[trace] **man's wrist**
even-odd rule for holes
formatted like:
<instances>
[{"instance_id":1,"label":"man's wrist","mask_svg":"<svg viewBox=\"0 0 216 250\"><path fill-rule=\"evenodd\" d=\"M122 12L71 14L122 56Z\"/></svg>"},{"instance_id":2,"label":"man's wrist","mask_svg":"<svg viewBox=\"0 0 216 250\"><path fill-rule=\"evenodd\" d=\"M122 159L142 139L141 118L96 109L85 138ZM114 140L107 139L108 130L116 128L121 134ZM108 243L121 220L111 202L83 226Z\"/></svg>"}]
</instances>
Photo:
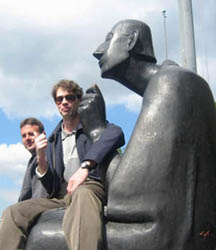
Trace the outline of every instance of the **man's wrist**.
<instances>
[{"instance_id":1,"label":"man's wrist","mask_svg":"<svg viewBox=\"0 0 216 250\"><path fill-rule=\"evenodd\" d=\"M46 160L47 159L38 159L37 163L38 162L37 166L38 164L37 171L38 172L42 175L44 175L44 173L46 173L48 169L48 164Z\"/></svg>"},{"instance_id":2,"label":"man's wrist","mask_svg":"<svg viewBox=\"0 0 216 250\"><path fill-rule=\"evenodd\" d=\"M46 155L44 151L45 150L39 150L41 151L37 151L37 160L38 164L40 162L44 163L42 162L46 162Z\"/></svg>"},{"instance_id":3,"label":"man's wrist","mask_svg":"<svg viewBox=\"0 0 216 250\"><path fill-rule=\"evenodd\" d=\"M41 178L47 173L48 169L47 169L44 171L42 171L39 167L39 166L35 169L36 175L37 173L38 178Z\"/></svg>"},{"instance_id":4,"label":"man's wrist","mask_svg":"<svg viewBox=\"0 0 216 250\"><path fill-rule=\"evenodd\" d=\"M94 169L94 167L96 164L90 161L84 161L83 163L82 161L81 168L84 169L88 169L90 171L93 167Z\"/></svg>"}]
</instances>

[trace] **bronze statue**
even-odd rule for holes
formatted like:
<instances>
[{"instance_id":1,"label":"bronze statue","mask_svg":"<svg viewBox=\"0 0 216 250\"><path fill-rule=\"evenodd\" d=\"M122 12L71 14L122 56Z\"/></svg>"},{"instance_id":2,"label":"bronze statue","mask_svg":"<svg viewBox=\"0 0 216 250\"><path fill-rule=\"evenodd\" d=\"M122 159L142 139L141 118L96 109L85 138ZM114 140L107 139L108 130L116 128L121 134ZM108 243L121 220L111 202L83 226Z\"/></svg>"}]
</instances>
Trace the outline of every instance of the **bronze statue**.
<instances>
[{"instance_id":1,"label":"bronze statue","mask_svg":"<svg viewBox=\"0 0 216 250\"><path fill-rule=\"evenodd\" d=\"M216 203L214 198L216 191L216 121L214 102L209 86L201 77L169 60L157 65L153 49L150 29L145 23L135 20L124 20L117 23L108 34L105 41L94 51L94 56L98 59L102 77L116 80L139 95L143 96L142 108L131 138L120 162L117 160L107 173L108 179L108 196L106 222L106 244L107 250L203 250L216 248ZM33 250L33 247L26 250Z\"/></svg>"},{"instance_id":2,"label":"bronze statue","mask_svg":"<svg viewBox=\"0 0 216 250\"><path fill-rule=\"evenodd\" d=\"M149 250L158 249L165 250L170 249L174 250L187 249L216 249L216 203L214 197L216 190L216 123L214 101L209 86L201 77L192 72L182 68L172 61L165 61L161 66L157 65L153 50L150 29L145 23L135 20L123 20L116 24L108 34L105 41L95 50L94 55L99 61L102 77L116 80L125 86L143 97L142 109L131 138L121 161L110 182L107 209L108 222L107 227L108 249Z\"/></svg>"}]
</instances>

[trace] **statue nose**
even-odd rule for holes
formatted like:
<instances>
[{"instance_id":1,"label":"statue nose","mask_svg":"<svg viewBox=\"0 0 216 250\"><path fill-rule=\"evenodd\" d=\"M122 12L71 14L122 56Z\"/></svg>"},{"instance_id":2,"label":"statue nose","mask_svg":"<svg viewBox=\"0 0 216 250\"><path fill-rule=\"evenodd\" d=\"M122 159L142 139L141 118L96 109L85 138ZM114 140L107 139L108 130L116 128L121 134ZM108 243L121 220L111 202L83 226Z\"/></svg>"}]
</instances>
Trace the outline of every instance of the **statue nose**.
<instances>
[{"instance_id":1,"label":"statue nose","mask_svg":"<svg viewBox=\"0 0 216 250\"><path fill-rule=\"evenodd\" d=\"M97 51L93 52L93 56L99 60L100 60L101 56L102 58L103 53L99 51L95 50Z\"/></svg>"}]
</instances>

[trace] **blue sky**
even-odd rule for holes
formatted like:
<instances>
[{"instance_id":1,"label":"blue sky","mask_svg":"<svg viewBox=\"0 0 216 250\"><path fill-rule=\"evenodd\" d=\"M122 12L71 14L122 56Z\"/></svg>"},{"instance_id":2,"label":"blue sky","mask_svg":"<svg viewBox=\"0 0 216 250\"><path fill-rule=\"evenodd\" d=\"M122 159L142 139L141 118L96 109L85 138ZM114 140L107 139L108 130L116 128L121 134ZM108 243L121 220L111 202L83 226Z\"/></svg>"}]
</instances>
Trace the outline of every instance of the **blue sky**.
<instances>
[{"instance_id":1,"label":"blue sky","mask_svg":"<svg viewBox=\"0 0 216 250\"><path fill-rule=\"evenodd\" d=\"M116 82L101 78L97 60L92 56L93 52L104 39L106 35L115 23L121 20L130 18L144 21L151 27L155 54L160 64L165 58L165 48L162 10L167 10L167 26L168 58L174 60L180 64L179 24L178 17L178 0L111 0L107 1L91 0L82 0L75 2L68 0L57 1L53 0L39 1L19 0L0 0L0 28L1 32L0 47L0 120L1 125L0 138L0 213L9 205L17 201L29 154L21 144L19 125L20 121L29 116L34 116L42 120L49 135L60 118L51 97L50 92L53 84L62 79L72 79L78 82L85 90L95 83L99 86L104 96L107 107L107 119L121 126L125 133L127 143L137 119L141 105L141 98ZM216 10L215 0L197 0L193 3L198 73L208 81L214 95L216 94L216 76L215 72L216 64L215 36Z\"/></svg>"}]
</instances>

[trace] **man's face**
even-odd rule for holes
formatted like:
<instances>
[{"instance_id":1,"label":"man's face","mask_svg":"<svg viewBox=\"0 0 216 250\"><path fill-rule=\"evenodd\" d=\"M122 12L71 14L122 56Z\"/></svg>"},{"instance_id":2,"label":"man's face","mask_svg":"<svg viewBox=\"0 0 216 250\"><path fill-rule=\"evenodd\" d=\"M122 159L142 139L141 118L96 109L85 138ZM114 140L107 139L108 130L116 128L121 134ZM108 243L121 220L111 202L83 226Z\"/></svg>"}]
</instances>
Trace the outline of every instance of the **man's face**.
<instances>
[{"instance_id":1,"label":"man's face","mask_svg":"<svg viewBox=\"0 0 216 250\"><path fill-rule=\"evenodd\" d=\"M55 100L58 111L59 111L63 118L76 116L77 114L77 112L80 101L76 96L74 93L70 93L66 90L62 88L58 88L56 94L56 100Z\"/></svg>"},{"instance_id":2,"label":"man's face","mask_svg":"<svg viewBox=\"0 0 216 250\"><path fill-rule=\"evenodd\" d=\"M40 133L39 134L39 129L37 125L31 125L27 124L21 128L21 132L22 142L24 146L30 153L34 153L35 151L35 139Z\"/></svg>"},{"instance_id":3,"label":"man's face","mask_svg":"<svg viewBox=\"0 0 216 250\"><path fill-rule=\"evenodd\" d=\"M119 66L129 58L128 48L129 34L127 33L127 29L128 25L124 25L124 23L119 23L108 33L105 40L96 50L93 54L99 61L99 65L101 69L101 76L105 78L111 78L114 76L116 68Z\"/></svg>"}]
</instances>

